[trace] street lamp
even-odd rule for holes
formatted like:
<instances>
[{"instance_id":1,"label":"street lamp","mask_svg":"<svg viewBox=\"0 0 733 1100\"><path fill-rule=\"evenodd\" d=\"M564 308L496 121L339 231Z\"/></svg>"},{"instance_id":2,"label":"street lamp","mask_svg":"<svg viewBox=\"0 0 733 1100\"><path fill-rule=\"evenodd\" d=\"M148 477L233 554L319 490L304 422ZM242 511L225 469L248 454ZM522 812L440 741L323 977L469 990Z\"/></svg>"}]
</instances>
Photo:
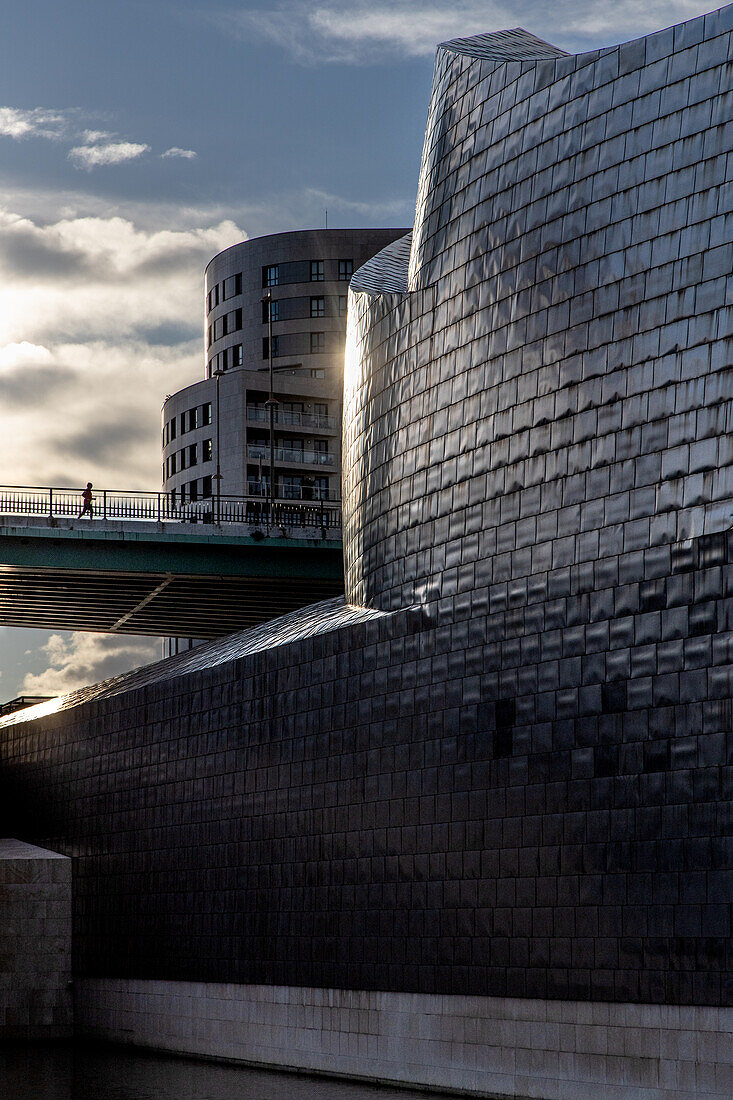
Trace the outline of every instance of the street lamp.
<instances>
[{"instance_id":1,"label":"street lamp","mask_svg":"<svg viewBox=\"0 0 733 1100\"><path fill-rule=\"evenodd\" d=\"M272 297L270 291L261 299L267 310L268 332L269 387L269 396L265 406L269 411L269 427L270 473L268 489L268 530L274 521L275 457L274 426L275 411L278 404L274 394L273 358L272 311Z\"/></svg>"},{"instance_id":2,"label":"street lamp","mask_svg":"<svg viewBox=\"0 0 733 1100\"><path fill-rule=\"evenodd\" d=\"M220 526L221 518L221 483L222 477L220 459L220 379L224 372L219 366L213 373L216 383L216 396L215 400L216 412L216 472L212 479L216 481L215 512L215 523Z\"/></svg>"}]
</instances>

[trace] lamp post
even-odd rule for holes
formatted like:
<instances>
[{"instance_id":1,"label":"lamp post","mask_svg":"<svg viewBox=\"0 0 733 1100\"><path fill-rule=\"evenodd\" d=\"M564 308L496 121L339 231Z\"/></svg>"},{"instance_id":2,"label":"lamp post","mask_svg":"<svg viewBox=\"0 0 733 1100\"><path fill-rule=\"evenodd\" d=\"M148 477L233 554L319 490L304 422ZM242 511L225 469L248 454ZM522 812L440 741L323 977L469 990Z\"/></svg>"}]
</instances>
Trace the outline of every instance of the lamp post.
<instances>
[{"instance_id":1,"label":"lamp post","mask_svg":"<svg viewBox=\"0 0 733 1100\"><path fill-rule=\"evenodd\" d=\"M275 465L275 448L274 425L275 411L278 403L274 394L274 374L273 370L272 297L269 290L262 300L267 309L268 337L269 385L269 395L266 405L269 411L269 429L270 473L268 489L268 528L274 524Z\"/></svg>"},{"instance_id":2,"label":"lamp post","mask_svg":"<svg viewBox=\"0 0 733 1100\"><path fill-rule=\"evenodd\" d=\"M222 477L220 459L220 379L224 372L219 366L213 373L216 383L216 396L215 400L216 414L216 473L212 476L216 483L215 508L215 523L220 526L221 518L221 483Z\"/></svg>"}]
</instances>

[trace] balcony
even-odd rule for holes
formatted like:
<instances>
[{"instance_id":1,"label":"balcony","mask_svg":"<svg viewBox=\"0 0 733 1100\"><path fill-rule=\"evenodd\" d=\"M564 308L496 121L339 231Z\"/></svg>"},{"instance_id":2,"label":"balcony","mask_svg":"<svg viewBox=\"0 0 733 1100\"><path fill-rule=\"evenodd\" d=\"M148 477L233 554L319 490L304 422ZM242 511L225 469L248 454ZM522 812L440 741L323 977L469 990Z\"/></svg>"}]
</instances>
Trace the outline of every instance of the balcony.
<instances>
[{"instance_id":1,"label":"balcony","mask_svg":"<svg viewBox=\"0 0 733 1100\"><path fill-rule=\"evenodd\" d=\"M334 432L338 430L338 423L336 417L320 414L293 412L275 409L274 423L280 427L301 429L305 428L317 431L323 431ZM269 424L269 411L263 407L248 405L246 409L246 417L248 422L259 424Z\"/></svg>"},{"instance_id":2,"label":"balcony","mask_svg":"<svg viewBox=\"0 0 733 1100\"><path fill-rule=\"evenodd\" d=\"M332 453L290 448L276 447L274 451L274 459L276 464L294 465L310 465L322 467L336 467L336 455ZM247 457L249 461L269 463L270 457L270 450L268 445L247 445Z\"/></svg>"}]
</instances>

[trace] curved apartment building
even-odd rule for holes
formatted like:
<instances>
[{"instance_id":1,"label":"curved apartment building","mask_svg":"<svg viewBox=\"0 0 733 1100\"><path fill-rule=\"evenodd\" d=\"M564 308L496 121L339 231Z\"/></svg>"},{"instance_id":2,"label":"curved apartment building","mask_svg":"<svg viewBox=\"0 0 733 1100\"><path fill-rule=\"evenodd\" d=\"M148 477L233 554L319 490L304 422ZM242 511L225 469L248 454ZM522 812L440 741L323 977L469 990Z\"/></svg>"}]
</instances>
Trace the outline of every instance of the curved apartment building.
<instances>
[{"instance_id":1,"label":"curved apartment building","mask_svg":"<svg viewBox=\"0 0 733 1100\"><path fill-rule=\"evenodd\" d=\"M274 500L336 502L340 496L341 461L340 448L342 383L348 288L352 272L406 231L402 229L333 229L280 233L242 242L213 257L205 272L205 378L167 398L163 408L163 487L183 503L216 500L218 460L220 472L219 496L257 502L269 496L270 460L268 411L270 336L276 401Z\"/></svg>"}]
</instances>

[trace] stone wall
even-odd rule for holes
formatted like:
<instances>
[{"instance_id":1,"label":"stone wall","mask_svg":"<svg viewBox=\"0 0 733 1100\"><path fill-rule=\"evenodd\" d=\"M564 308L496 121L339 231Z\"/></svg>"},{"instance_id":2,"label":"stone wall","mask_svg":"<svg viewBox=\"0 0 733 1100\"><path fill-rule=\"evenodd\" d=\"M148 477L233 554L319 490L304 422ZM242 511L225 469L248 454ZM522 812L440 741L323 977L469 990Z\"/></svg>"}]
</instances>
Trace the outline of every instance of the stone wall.
<instances>
[{"instance_id":1,"label":"stone wall","mask_svg":"<svg viewBox=\"0 0 733 1100\"><path fill-rule=\"evenodd\" d=\"M71 859L11 838L0 841L0 1039L60 1038L72 1035L71 950Z\"/></svg>"}]
</instances>

